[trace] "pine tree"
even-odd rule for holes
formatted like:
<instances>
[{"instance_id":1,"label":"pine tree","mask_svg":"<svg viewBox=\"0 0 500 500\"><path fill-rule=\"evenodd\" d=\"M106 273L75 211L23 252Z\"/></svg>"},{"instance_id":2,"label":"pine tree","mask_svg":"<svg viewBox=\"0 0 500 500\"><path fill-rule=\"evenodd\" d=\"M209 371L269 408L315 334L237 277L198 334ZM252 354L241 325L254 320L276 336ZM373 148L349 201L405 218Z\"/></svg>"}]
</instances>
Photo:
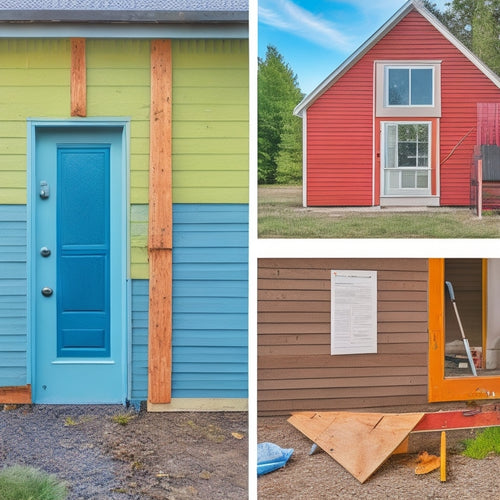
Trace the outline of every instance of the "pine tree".
<instances>
[{"instance_id":1,"label":"pine tree","mask_svg":"<svg viewBox=\"0 0 500 500\"><path fill-rule=\"evenodd\" d=\"M259 183L275 183L277 179L279 157L284 143L289 152L301 146L300 134L297 138L298 146L293 145L293 140L287 135L297 128L291 123L298 118L293 116L293 110L302 97L298 84L297 77L276 48L268 45L265 59L259 59L258 70L258 167Z\"/></svg>"}]
</instances>

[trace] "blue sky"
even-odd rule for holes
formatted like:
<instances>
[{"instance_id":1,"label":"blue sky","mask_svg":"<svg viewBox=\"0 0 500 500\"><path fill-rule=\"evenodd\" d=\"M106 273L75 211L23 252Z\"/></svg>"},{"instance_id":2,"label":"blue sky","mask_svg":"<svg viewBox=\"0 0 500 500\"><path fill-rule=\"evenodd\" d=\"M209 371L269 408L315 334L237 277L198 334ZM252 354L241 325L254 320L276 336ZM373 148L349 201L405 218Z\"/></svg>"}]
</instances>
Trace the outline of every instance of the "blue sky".
<instances>
[{"instance_id":1,"label":"blue sky","mask_svg":"<svg viewBox=\"0 0 500 500\"><path fill-rule=\"evenodd\" d=\"M258 56L264 59L267 45L274 45L282 55L297 76L301 90L306 94L310 92L379 28L407 1L403 0L347 0L343 1L325 0L258 0ZM452 0L433 0L440 10L444 10L444 4Z\"/></svg>"}]
</instances>

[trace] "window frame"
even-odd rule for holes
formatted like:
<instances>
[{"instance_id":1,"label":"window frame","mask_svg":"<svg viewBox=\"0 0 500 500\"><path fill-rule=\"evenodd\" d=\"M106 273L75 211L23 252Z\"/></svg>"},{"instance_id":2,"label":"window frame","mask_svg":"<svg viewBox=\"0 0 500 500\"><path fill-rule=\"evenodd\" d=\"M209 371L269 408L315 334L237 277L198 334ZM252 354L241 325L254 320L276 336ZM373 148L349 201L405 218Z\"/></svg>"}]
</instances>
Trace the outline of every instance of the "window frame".
<instances>
[{"instance_id":1,"label":"window frame","mask_svg":"<svg viewBox=\"0 0 500 500\"><path fill-rule=\"evenodd\" d=\"M374 61L374 97L375 117L382 117L403 118L424 117L429 118L441 116L441 61L432 61L428 60L414 61L401 61L387 60L387 61ZM428 69L432 69L432 105L420 104L389 105L388 100L389 84L388 86L389 69Z\"/></svg>"},{"instance_id":2,"label":"window frame","mask_svg":"<svg viewBox=\"0 0 500 500\"><path fill-rule=\"evenodd\" d=\"M384 65L384 106L392 108L395 107L399 108L402 107L408 108L421 107L434 107L435 93L434 89L435 83L435 78L434 74L435 70L434 66L430 65ZM432 88L431 93L431 103L427 104L414 104L411 102L412 94L412 70L431 70L431 84ZM389 74L390 70L408 70L408 104L390 104L389 99L390 88L389 87Z\"/></svg>"},{"instance_id":3,"label":"window frame","mask_svg":"<svg viewBox=\"0 0 500 500\"><path fill-rule=\"evenodd\" d=\"M380 164L381 176L381 193L383 197L414 196L430 196L432 192L432 168L433 162L432 151L433 153L432 145L433 123L429 120L419 120L397 121L385 120L381 122L381 160ZM428 130L427 162L427 166L399 166L397 157L398 155L398 139L399 125L426 125ZM402 187L396 188L389 188L386 181L386 174L389 170L398 172L409 171L418 172L427 171L428 184L426 188L420 188L416 187L406 188ZM388 127L396 125L396 147L395 152L396 166L392 168L386 168L388 156Z\"/></svg>"}]
</instances>

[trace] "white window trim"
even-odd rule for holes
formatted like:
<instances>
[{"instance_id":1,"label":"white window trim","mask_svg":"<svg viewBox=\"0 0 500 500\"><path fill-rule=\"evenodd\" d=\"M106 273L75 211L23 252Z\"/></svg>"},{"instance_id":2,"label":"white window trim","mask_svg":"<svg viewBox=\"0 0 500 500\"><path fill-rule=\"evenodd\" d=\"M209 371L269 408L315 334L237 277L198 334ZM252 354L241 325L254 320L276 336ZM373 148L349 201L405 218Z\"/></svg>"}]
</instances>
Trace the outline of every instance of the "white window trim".
<instances>
[{"instance_id":1,"label":"white window trim","mask_svg":"<svg viewBox=\"0 0 500 500\"><path fill-rule=\"evenodd\" d=\"M430 121L389 121L381 121L381 142L380 183L381 197L385 198L406 196L419 197L417 196L429 197L432 192L432 170L434 159L432 155L433 147L432 143L433 131L433 123ZM386 129L387 125L417 125L420 124L425 124L429 126L428 167L424 168L420 167L408 167L408 169L424 171L422 170L427 170L429 183L428 188L400 188L398 194L386 194L385 181L386 145Z\"/></svg>"},{"instance_id":2,"label":"white window trim","mask_svg":"<svg viewBox=\"0 0 500 500\"><path fill-rule=\"evenodd\" d=\"M441 61L425 61L375 61L375 80L374 84L375 102L375 112L377 117L441 117ZM387 95L388 90L386 84L389 68L420 69L433 69L433 105L390 105L386 104L388 100Z\"/></svg>"},{"instance_id":3,"label":"white window trim","mask_svg":"<svg viewBox=\"0 0 500 500\"><path fill-rule=\"evenodd\" d=\"M397 108L429 107L434 107L435 94L434 90L435 84L435 76L434 74L435 70L434 66L414 65L385 65L384 68L384 107ZM389 75L389 71L392 69L403 69L408 70L411 75L411 70L416 69L427 69L431 70L432 74L432 103L420 105L416 104L405 104L397 105L389 103L389 87L388 83ZM411 99L411 86L412 88L411 76L409 79L409 99Z\"/></svg>"}]
</instances>

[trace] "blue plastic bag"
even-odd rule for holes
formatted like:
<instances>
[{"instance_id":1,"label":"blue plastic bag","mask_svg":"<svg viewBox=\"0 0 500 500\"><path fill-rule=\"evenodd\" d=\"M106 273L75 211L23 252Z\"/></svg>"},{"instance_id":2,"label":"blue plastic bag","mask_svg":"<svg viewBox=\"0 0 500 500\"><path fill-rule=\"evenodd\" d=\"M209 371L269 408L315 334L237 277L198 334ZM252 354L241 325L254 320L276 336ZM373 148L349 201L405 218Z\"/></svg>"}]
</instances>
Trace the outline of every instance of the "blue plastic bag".
<instances>
[{"instance_id":1,"label":"blue plastic bag","mask_svg":"<svg viewBox=\"0 0 500 500\"><path fill-rule=\"evenodd\" d=\"M267 442L257 444L257 475L259 476L271 472L284 466L288 461L294 450L292 449L283 449L275 444Z\"/></svg>"}]
</instances>

